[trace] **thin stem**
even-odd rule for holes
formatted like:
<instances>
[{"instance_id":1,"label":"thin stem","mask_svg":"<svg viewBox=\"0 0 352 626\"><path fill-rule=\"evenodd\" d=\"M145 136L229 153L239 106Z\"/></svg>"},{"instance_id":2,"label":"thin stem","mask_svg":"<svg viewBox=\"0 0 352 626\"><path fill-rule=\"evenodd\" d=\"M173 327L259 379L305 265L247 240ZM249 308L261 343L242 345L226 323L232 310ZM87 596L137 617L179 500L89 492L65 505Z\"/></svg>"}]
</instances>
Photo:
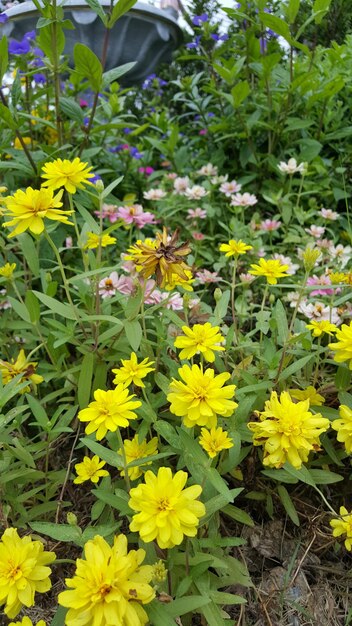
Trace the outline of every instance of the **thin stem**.
<instances>
[{"instance_id":1,"label":"thin stem","mask_svg":"<svg viewBox=\"0 0 352 626\"><path fill-rule=\"evenodd\" d=\"M53 55L53 72L54 92L55 106L56 124L58 136L58 145L61 147L63 143L60 109L60 82L59 65L58 42L58 35L57 4L57 0L52 0L52 19L51 36Z\"/></svg>"},{"instance_id":2,"label":"thin stem","mask_svg":"<svg viewBox=\"0 0 352 626\"><path fill-rule=\"evenodd\" d=\"M129 493L131 488L130 481L128 473L127 465L128 465L124 446L120 430L121 429L117 428L117 435L121 451L121 455L123 460L123 465L124 477L128 493Z\"/></svg>"},{"instance_id":3,"label":"thin stem","mask_svg":"<svg viewBox=\"0 0 352 626\"><path fill-rule=\"evenodd\" d=\"M322 335L320 335L318 339L317 348L317 357L315 371L312 385L313 385L314 389L317 383L319 374L320 356L320 349L321 345Z\"/></svg>"},{"instance_id":4,"label":"thin stem","mask_svg":"<svg viewBox=\"0 0 352 626\"><path fill-rule=\"evenodd\" d=\"M238 331L236 315L235 304L235 295L236 279L236 275L238 259L239 258L235 257L233 263L232 281L231 286L231 306L232 316L234 328L234 335L236 343L237 345L238 341Z\"/></svg>"}]
</instances>

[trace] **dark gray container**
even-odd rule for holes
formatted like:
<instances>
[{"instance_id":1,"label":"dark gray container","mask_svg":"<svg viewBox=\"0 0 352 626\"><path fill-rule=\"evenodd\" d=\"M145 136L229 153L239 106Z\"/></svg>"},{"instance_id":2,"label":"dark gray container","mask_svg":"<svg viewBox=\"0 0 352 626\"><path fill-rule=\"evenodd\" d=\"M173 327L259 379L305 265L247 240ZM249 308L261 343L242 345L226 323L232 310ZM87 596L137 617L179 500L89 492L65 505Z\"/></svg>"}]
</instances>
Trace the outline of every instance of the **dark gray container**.
<instances>
[{"instance_id":1,"label":"dark gray container","mask_svg":"<svg viewBox=\"0 0 352 626\"><path fill-rule=\"evenodd\" d=\"M171 6L161 9L148 4L137 2L132 9L118 20L111 31L105 68L107 70L132 61L136 61L134 68L120 80L124 85L132 85L140 83L149 75L155 71L160 63L170 62L172 52L182 43L182 31L177 22L177 11ZM65 18L70 19L75 26L75 30L65 30L66 42L65 53L72 57L74 44L78 42L85 44L101 59L105 29L100 19L90 8L84 0L67 0L64 5ZM0 25L0 37L4 35L20 40L26 32L34 30L39 17L38 12L33 2L27 1L5 11L9 18L8 22ZM106 8L110 7L110 0L100 0L100 5Z\"/></svg>"}]
</instances>

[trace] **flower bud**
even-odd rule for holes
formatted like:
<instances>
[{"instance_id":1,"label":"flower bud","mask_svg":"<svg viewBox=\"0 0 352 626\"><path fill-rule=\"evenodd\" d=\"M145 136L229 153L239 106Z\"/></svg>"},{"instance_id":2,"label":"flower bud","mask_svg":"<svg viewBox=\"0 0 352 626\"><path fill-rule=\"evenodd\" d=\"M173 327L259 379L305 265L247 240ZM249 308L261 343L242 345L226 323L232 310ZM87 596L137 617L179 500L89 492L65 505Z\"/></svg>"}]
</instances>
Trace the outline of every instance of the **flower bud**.
<instances>
[{"instance_id":1,"label":"flower bud","mask_svg":"<svg viewBox=\"0 0 352 626\"><path fill-rule=\"evenodd\" d=\"M78 522L77 517L74 513L70 512L68 512L67 515L67 523L71 526L78 526Z\"/></svg>"},{"instance_id":2,"label":"flower bud","mask_svg":"<svg viewBox=\"0 0 352 626\"><path fill-rule=\"evenodd\" d=\"M214 292L214 298L216 303L218 303L220 300L222 296L222 290L218 287L217 287Z\"/></svg>"},{"instance_id":3,"label":"flower bud","mask_svg":"<svg viewBox=\"0 0 352 626\"><path fill-rule=\"evenodd\" d=\"M310 272L314 267L316 262L320 256L322 251L318 250L320 249L307 247L304 252L303 254L303 258L304 266L307 272Z\"/></svg>"}]
</instances>

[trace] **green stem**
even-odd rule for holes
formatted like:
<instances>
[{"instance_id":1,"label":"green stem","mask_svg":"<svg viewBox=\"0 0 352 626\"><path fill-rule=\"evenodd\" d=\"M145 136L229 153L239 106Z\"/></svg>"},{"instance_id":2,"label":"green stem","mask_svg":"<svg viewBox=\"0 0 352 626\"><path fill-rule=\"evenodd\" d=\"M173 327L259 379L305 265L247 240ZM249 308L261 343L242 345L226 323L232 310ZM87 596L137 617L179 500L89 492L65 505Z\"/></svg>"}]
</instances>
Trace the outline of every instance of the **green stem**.
<instances>
[{"instance_id":1,"label":"green stem","mask_svg":"<svg viewBox=\"0 0 352 626\"><path fill-rule=\"evenodd\" d=\"M235 256L233 263L233 267L231 287L231 306L232 316L234 328L234 335L236 343L237 345L238 341L238 332L236 316L235 305L235 295L236 279L236 275L238 258L236 257Z\"/></svg>"},{"instance_id":2,"label":"green stem","mask_svg":"<svg viewBox=\"0 0 352 626\"><path fill-rule=\"evenodd\" d=\"M125 450L120 430L121 429L117 428L117 435L121 451L121 455L123 460L123 465L124 477L128 493L129 493L131 488L130 481L127 468L128 463L127 462Z\"/></svg>"},{"instance_id":3,"label":"green stem","mask_svg":"<svg viewBox=\"0 0 352 626\"><path fill-rule=\"evenodd\" d=\"M267 283L266 283L265 287L262 301L260 311L261 316L264 310L266 300L268 293L269 288L269 284ZM262 338L263 340L263 333L261 329L260 333L260 337L259 342L260 345L259 348L261 352Z\"/></svg>"},{"instance_id":4,"label":"green stem","mask_svg":"<svg viewBox=\"0 0 352 626\"><path fill-rule=\"evenodd\" d=\"M317 348L317 357L315 371L312 385L313 385L314 389L317 383L319 374L320 356L320 349L321 345L322 335L320 335L318 339Z\"/></svg>"},{"instance_id":5,"label":"green stem","mask_svg":"<svg viewBox=\"0 0 352 626\"><path fill-rule=\"evenodd\" d=\"M52 19L51 36L53 56L53 72L54 92L55 106L56 124L58 136L58 144L60 148L63 143L60 109L60 80L59 65L58 42L58 33L57 4L57 0L52 0Z\"/></svg>"}]
</instances>

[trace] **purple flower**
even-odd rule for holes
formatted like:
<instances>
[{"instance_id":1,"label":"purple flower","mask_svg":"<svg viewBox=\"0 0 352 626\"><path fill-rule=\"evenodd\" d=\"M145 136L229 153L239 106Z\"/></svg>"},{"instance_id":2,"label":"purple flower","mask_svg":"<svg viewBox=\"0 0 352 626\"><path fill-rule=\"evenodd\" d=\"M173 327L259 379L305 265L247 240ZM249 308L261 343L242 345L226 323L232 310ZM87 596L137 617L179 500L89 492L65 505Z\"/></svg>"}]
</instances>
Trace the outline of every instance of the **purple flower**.
<instances>
[{"instance_id":1,"label":"purple flower","mask_svg":"<svg viewBox=\"0 0 352 626\"><path fill-rule=\"evenodd\" d=\"M129 134L132 132L131 129L126 127L126 128L123 129L124 134L128 135Z\"/></svg>"},{"instance_id":2,"label":"purple flower","mask_svg":"<svg viewBox=\"0 0 352 626\"><path fill-rule=\"evenodd\" d=\"M190 49L194 49L198 47L200 42L201 36L196 36L195 41L186 44L186 48Z\"/></svg>"},{"instance_id":3,"label":"purple flower","mask_svg":"<svg viewBox=\"0 0 352 626\"><path fill-rule=\"evenodd\" d=\"M207 114L207 118L208 117L210 118L215 117L215 113L211 112L208 112Z\"/></svg>"},{"instance_id":4,"label":"purple flower","mask_svg":"<svg viewBox=\"0 0 352 626\"><path fill-rule=\"evenodd\" d=\"M38 84L45 84L47 81L47 79L44 73L39 73L41 72L33 74L33 80Z\"/></svg>"},{"instance_id":5,"label":"purple flower","mask_svg":"<svg viewBox=\"0 0 352 626\"><path fill-rule=\"evenodd\" d=\"M215 41L224 41L228 40L229 36L227 34L219 35L215 33L213 33L209 36Z\"/></svg>"},{"instance_id":6,"label":"purple flower","mask_svg":"<svg viewBox=\"0 0 352 626\"><path fill-rule=\"evenodd\" d=\"M36 46L33 49L33 54L37 57L42 58L44 57L44 53L43 50Z\"/></svg>"},{"instance_id":7,"label":"purple flower","mask_svg":"<svg viewBox=\"0 0 352 626\"><path fill-rule=\"evenodd\" d=\"M86 115L83 119L83 123L84 127L88 127L90 118L87 116Z\"/></svg>"},{"instance_id":8,"label":"purple flower","mask_svg":"<svg viewBox=\"0 0 352 626\"><path fill-rule=\"evenodd\" d=\"M102 180L101 176L99 174L95 174L91 179L90 177L90 182L94 184L99 180Z\"/></svg>"},{"instance_id":9,"label":"purple flower","mask_svg":"<svg viewBox=\"0 0 352 626\"><path fill-rule=\"evenodd\" d=\"M10 54L18 55L27 54L30 50L30 44L28 40L24 37L20 42L14 39L9 42L9 46L8 49Z\"/></svg>"},{"instance_id":10,"label":"purple flower","mask_svg":"<svg viewBox=\"0 0 352 626\"><path fill-rule=\"evenodd\" d=\"M202 13L204 14L194 16L192 19L192 21L193 25L198 26L202 26L202 24L208 21L209 17L207 13Z\"/></svg>"},{"instance_id":11,"label":"purple flower","mask_svg":"<svg viewBox=\"0 0 352 626\"><path fill-rule=\"evenodd\" d=\"M0 24L5 24L9 19L8 15L5 13L1 13L0 16Z\"/></svg>"},{"instance_id":12,"label":"purple flower","mask_svg":"<svg viewBox=\"0 0 352 626\"><path fill-rule=\"evenodd\" d=\"M167 81L163 80L164 79L159 79L159 83L160 87L165 86L168 84Z\"/></svg>"},{"instance_id":13,"label":"purple flower","mask_svg":"<svg viewBox=\"0 0 352 626\"><path fill-rule=\"evenodd\" d=\"M33 30L26 33L25 32L23 39L25 39L29 41L31 41L35 40L36 36L36 32L37 31Z\"/></svg>"},{"instance_id":14,"label":"purple flower","mask_svg":"<svg viewBox=\"0 0 352 626\"><path fill-rule=\"evenodd\" d=\"M136 147L131 147L130 150L130 154L132 157L133 158L137 159L141 159L143 156Z\"/></svg>"}]
</instances>

